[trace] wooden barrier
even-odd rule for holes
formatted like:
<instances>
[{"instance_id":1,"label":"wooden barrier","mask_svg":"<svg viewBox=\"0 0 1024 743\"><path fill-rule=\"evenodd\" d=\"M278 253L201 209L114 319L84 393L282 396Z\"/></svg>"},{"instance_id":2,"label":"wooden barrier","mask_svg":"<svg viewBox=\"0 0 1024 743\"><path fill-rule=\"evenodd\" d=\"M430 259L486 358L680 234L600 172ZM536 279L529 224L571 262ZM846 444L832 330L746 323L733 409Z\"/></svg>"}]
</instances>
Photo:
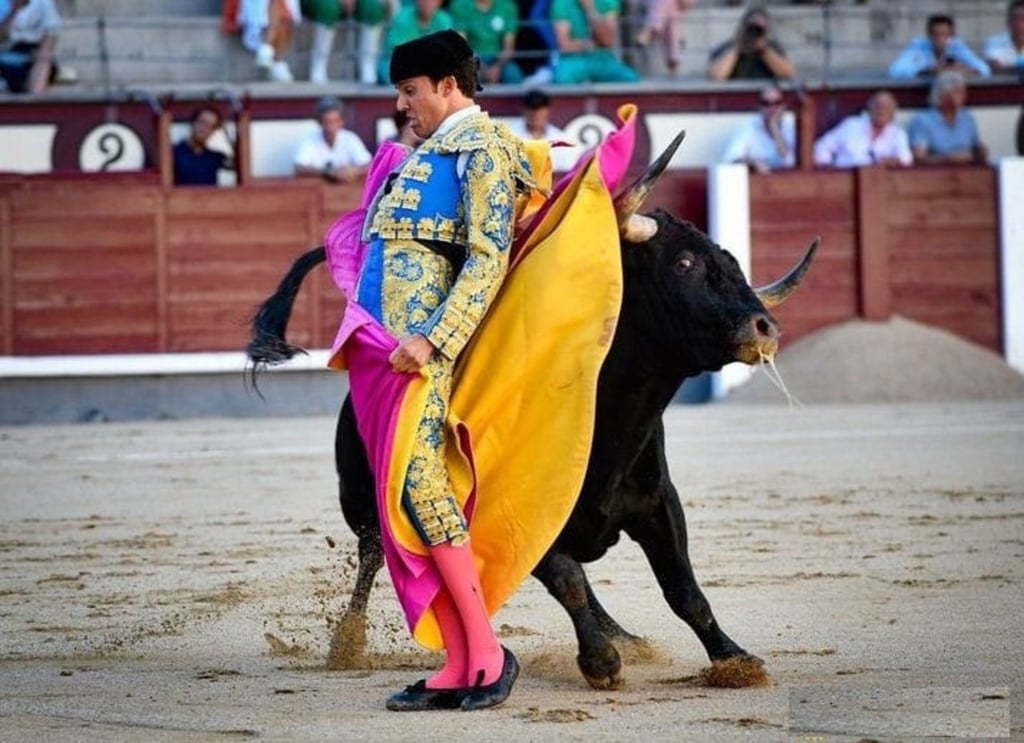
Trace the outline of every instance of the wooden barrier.
<instances>
[{"instance_id":1,"label":"wooden barrier","mask_svg":"<svg viewBox=\"0 0 1024 743\"><path fill-rule=\"evenodd\" d=\"M751 206L754 283L765 283L783 273L799 256L811 236L818 233L824 238L814 266L794 299L776 310L788 342L827 325L857 317L882 322L895 313L951 332L994 351L1002 353L999 258L995 170L982 166L891 169L876 167L845 171L784 172L751 176Z\"/></svg>"},{"instance_id":2,"label":"wooden barrier","mask_svg":"<svg viewBox=\"0 0 1024 743\"><path fill-rule=\"evenodd\" d=\"M274 288L298 253L321 243L325 231L337 217L358 205L361 187L288 179L256 180L240 188L166 188L154 173L77 178L0 176L0 353L7 355L76 354L241 350L247 343L249 321L256 307ZM830 324L857 317L882 321L895 312L948 330L993 350L1002 351L995 174L987 167L933 168L890 170L878 167L847 171L792 171L750 176L754 284L776 279L796 261L814 234L824 238L816 262L799 293L777 310L787 343ZM288 337L308 349L330 346L343 303L326 270L312 274L300 294ZM670 170L646 206L662 206L706 229L706 173L702 170Z\"/></svg>"},{"instance_id":3,"label":"wooden barrier","mask_svg":"<svg viewBox=\"0 0 1024 743\"><path fill-rule=\"evenodd\" d=\"M271 292L297 254L322 243L324 233L336 217L359 204L359 186L330 186L293 180L265 181L240 189L162 189L153 175L153 183L94 180L85 187L81 179L28 178L0 183L0 301L3 305L0 347L5 355L166 352L243 349L248 341L248 322L259 303ZM297 343L310 347L330 346L342 303L326 272L316 272L300 297L291 336Z\"/></svg>"}]
</instances>

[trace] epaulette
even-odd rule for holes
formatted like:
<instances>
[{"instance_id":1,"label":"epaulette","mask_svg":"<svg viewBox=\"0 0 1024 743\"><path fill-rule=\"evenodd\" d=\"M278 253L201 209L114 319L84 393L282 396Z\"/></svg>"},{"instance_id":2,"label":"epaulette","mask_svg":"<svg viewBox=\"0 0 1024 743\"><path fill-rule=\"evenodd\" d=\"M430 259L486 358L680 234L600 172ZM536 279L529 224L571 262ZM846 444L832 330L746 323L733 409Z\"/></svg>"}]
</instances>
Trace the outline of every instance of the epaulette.
<instances>
[{"instance_id":1,"label":"epaulette","mask_svg":"<svg viewBox=\"0 0 1024 743\"><path fill-rule=\"evenodd\" d=\"M492 121L486 114L481 113L467 117L433 143L432 149L440 153L450 154L475 151L480 149L503 154L511 169L514 179L528 190L539 190L536 180L530 168L529 161L520 139L504 124Z\"/></svg>"}]
</instances>

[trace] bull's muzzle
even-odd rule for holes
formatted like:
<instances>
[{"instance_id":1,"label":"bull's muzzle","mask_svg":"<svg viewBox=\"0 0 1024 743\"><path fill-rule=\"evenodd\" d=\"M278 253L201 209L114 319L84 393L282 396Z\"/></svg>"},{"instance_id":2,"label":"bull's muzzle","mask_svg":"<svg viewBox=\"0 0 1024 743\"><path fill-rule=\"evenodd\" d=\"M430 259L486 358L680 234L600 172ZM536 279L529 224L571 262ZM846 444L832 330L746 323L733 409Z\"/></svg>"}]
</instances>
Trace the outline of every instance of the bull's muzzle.
<instances>
[{"instance_id":1,"label":"bull's muzzle","mask_svg":"<svg viewBox=\"0 0 1024 743\"><path fill-rule=\"evenodd\" d=\"M736 359L741 362L753 365L773 358L778 349L780 330L778 324L768 313L759 312L752 315L740 330L736 352Z\"/></svg>"}]
</instances>

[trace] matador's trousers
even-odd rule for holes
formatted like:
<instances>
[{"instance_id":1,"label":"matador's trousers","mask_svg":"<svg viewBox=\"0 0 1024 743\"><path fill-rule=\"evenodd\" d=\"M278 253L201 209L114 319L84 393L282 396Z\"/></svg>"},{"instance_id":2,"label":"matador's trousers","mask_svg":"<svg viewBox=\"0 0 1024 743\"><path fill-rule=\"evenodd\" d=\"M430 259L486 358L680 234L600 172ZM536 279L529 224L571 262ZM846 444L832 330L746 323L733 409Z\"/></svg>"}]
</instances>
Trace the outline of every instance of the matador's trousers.
<instances>
[{"instance_id":1,"label":"matador's trousers","mask_svg":"<svg viewBox=\"0 0 1024 743\"><path fill-rule=\"evenodd\" d=\"M415 437L403 493L403 506L426 545L431 546L447 542L461 543L468 537L468 525L455 497L445 460L448 412L452 386L453 361L435 352L423 370L426 374L428 387L426 402ZM447 259L414 241L390 241L383 247L381 322L397 339L405 336L428 319L447 296L454 278L452 266Z\"/></svg>"}]
</instances>

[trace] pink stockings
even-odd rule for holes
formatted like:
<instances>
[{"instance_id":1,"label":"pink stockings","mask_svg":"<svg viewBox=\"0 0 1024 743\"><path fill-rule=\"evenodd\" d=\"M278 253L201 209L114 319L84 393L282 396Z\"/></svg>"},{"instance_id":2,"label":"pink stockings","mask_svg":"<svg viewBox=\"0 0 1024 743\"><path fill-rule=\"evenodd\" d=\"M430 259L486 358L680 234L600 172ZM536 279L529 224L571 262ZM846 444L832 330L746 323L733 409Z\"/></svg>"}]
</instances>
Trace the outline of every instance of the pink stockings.
<instances>
[{"instance_id":1,"label":"pink stockings","mask_svg":"<svg viewBox=\"0 0 1024 743\"><path fill-rule=\"evenodd\" d=\"M430 554L444 583L433 605L445 645L447 657L445 664L437 674L427 680L426 687L432 689L453 689L493 683L501 675L504 658L503 651L493 630L483 598L479 577L470 545L466 543L460 546L444 543L430 548Z\"/></svg>"}]
</instances>

